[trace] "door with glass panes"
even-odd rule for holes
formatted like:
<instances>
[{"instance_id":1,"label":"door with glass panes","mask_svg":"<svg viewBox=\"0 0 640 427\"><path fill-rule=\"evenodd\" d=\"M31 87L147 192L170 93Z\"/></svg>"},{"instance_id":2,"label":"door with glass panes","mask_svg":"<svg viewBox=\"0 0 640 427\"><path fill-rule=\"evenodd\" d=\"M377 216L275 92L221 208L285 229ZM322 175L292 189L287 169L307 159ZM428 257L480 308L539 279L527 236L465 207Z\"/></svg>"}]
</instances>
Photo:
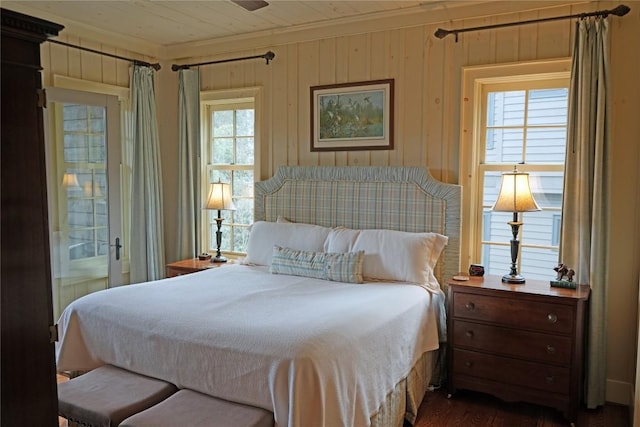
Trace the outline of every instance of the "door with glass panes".
<instances>
[{"instance_id":1,"label":"door with glass panes","mask_svg":"<svg viewBox=\"0 0 640 427\"><path fill-rule=\"evenodd\" d=\"M45 136L47 148L47 179L49 190L49 212L54 317L58 317L68 304L84 295L122 283L122 268L123 246L121 230L120 175L120 111L118 99L114 96L56 88L48 88L45 116Z\"/></svg>"}]
</instances>

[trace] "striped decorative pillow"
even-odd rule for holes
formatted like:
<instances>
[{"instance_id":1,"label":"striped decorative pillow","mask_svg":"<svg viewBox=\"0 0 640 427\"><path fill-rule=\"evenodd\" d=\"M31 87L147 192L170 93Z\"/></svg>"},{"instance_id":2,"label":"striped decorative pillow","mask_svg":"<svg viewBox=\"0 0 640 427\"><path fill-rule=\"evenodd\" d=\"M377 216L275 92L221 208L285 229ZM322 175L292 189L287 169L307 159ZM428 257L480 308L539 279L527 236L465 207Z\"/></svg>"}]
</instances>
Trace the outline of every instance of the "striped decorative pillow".
<instances>
[{"instance_id":1,"label":"striped decorative pillow","mask_svg":"<svg viewBox=\"0 0 640 427\"><path fill-rule=\"evenodd\" d=\"M309 251L297 250L289 248L285 248L275 245L273 249L272 261L270 271L274 274L283 274L301 276L326 280L353 283L363 283L362 269L364 257L364 251L341 253L333 253Z\"/></svg>"}]
</instances>

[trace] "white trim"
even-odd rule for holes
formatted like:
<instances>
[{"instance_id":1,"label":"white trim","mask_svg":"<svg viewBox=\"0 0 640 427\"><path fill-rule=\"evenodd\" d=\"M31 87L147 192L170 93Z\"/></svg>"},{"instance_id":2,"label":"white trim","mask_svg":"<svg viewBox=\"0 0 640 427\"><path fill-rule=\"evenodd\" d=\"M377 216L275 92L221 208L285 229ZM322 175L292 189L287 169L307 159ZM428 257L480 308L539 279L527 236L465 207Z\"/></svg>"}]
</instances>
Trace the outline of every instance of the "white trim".
<instances>
[{"instance_id":1,"label":"white trim","mask_svg":"<svg viewBox=\"0 0 640 427\"><path fill-rule=\"evenodd\" d=\"M53 75L53 86L56 87L67 89L77 90L87 92L97 93L116 96L120 102L127 101L130 96L130 91L128 87L124 87L74 78L56 74Z\"/></svg>"}]
</instances>

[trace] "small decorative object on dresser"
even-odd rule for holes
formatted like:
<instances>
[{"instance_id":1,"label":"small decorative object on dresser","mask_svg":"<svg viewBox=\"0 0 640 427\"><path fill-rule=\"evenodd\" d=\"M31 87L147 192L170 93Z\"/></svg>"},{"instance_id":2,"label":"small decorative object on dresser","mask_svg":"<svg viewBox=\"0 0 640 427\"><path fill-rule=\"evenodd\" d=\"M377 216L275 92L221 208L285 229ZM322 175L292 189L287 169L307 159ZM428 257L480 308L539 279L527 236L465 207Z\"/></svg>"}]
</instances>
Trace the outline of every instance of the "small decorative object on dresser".
<instances>
[{"instance_id":1,"label":"small decorative object on dresser","mask_svg":"<svg viewBox=\"0 0 640 427\"><path fill-rule=\"evenodd\" d=\"M590 289L587 285L578 285L576 289L550 288L546 281L528 279L525 284L515 285L503 283L500 277L490 275L486 277L470 277L466 283L448 279L448 342L449 390L450 395L459 388L479 391L492 394L506 401L520 401L558 408L570 422L575 422L582 394L585 318Z\"/></svg>"},{"instance_id":2,"label":"small decorative object on dresser","mask_svg":"<svg viewBox=\"0 0 640 427\"><path fill-rule=\"evenodd\" d=\"M478 264L471 264L469 268L469 275L472 276L476 276L481 277L484 275L485 271L484 267L482 265Z\"/></svg>"},{"instance_id":3,"label":"small decorative object on dresser","mask_svg":"<svg viewBox=\"0 0 640 427\"><path fill-rule=\"evenodd\" d=\"M556 279L550 281L550 286L555 287L574 289L576 288L576 284L573 280L573 276L575 275L575 271L564 264L560 263L552 269L557 273Z\"/></svg>"}]
</instances>

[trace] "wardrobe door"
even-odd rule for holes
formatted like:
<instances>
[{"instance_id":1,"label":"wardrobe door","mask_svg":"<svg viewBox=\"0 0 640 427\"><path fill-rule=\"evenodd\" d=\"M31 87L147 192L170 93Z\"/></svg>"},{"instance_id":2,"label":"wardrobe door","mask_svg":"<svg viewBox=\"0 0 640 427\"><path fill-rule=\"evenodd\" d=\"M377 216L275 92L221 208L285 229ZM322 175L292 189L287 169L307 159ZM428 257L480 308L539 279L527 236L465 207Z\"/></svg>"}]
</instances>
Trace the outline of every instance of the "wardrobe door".
<instances>
[{"instance_id":1,"label":"wardrobe door","mask_svg":"<svg viewBox=\"0 0 640 427\"><path fill-rule=\"evenodd\" d=\"M40 63L40 44L50 35L57 35L63 26L2 9L1 80L1 200L0 214L1 230L0 272L1 312L1 413L3 426L57 426L57 396L54 348L50 335L50 327L53 323L44 143L43 132Z\"/></svg>"}]
</instances>

